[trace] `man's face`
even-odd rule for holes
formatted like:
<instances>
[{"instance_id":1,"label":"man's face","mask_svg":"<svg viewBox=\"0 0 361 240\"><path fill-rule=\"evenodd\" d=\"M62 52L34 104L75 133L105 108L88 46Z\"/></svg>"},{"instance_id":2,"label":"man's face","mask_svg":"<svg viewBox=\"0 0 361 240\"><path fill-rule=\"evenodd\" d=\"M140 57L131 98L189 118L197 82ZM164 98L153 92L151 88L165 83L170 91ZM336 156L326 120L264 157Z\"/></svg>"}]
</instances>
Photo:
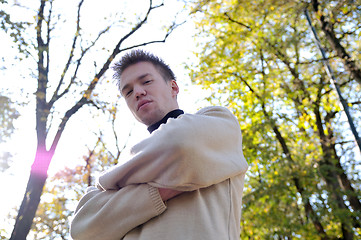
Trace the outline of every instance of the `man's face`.
<instances>
[{"instance_id":1,"label":"man's face","mask_svg":"<svg viewBox=\"0 0 361 240\"><path fill-rule=\"evenodd\" d=\"M140 62L126 68L121 75L120 88L121 93L124 97L129 108L137 120L146 125L149 126L160 120L169 112L178 108L178 105L176 97L179 91L179 89L175 80L168 81L166 82L151 62Z\"/></svg>"}]
</instances>

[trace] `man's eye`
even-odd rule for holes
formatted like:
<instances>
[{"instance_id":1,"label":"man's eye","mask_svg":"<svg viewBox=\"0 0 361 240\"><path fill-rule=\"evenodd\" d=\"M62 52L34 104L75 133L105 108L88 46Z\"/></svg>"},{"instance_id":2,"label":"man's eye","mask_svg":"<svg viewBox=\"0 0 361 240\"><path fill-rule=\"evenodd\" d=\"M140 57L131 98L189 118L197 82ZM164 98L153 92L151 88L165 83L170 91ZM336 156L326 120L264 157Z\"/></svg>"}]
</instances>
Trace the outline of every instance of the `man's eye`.
<instances>
[{"instance_id":1,"label":"man's eye","mask_svg":"<svg viewBox=\"0 0 361 240\"><path fill-rule=\"evenodd\" d=\"M126 95L127 96L128 96L134 91L132 90L131 90L127 92Z\"/></svg>"},{"instance_id":2,"label":"man's eye","mask_svg":"<svg viewBox=\"0 0 361 240\"><path fill-rule=\"evenodd\" d=\"M148 80L144 82L144 84L148 84L151 83L151 80Z\"/></svg>"}]
</instances>

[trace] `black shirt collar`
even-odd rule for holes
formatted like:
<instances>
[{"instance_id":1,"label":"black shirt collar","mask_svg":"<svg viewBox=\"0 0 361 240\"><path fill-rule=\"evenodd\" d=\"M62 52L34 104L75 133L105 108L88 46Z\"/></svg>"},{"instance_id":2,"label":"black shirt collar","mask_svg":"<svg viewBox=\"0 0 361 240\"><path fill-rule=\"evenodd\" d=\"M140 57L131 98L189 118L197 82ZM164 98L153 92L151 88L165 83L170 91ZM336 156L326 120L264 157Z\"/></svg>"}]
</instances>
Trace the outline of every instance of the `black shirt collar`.
<instances>
[{"instance_id":1,"label":"black shirt collar","mask_svg":"<svg viewBox=\"0 0 361 240\"><path fill-rule=\"evenodd\" d=\"M184 114L184 111L180 110L181 109L177 109L170 112L163 118L159 121L151 125L147 128L150 133L151 133L160 127L161 124L165 124L169 118L177 118L179 115Z\"/></svg>"}]
</instances>

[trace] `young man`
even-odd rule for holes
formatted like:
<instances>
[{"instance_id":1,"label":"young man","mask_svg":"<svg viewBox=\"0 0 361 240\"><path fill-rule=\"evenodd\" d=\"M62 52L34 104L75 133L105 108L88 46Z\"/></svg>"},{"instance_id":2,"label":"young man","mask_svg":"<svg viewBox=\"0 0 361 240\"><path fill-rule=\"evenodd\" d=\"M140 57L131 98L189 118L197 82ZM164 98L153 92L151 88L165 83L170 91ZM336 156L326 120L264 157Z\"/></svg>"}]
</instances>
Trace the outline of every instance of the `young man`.
<instances>
[{"instance_id":1,"label":"young man","mask_svg":"<svg viewBox=\"0 0 361 240\"><path fill-rule=\"evenodd\" d=\"M71 225L71 234L74 239L103 239L146 240L165 239L200 240L239 239L242 197L245 173L248 167L242 152L242 140L238 121L230 111L222 107L207 107L194 114L185 114L179 108L177 101L179 89L172 71L161 59L140 49L126 54L114 67L115 72L114 77L119 80L119 88L129 108L137 120L146 125L151 135L131 148L131 159L124 164L115 166L100 176L97 187L90 188L80 201Z\"/></svg>"}]
</instances>

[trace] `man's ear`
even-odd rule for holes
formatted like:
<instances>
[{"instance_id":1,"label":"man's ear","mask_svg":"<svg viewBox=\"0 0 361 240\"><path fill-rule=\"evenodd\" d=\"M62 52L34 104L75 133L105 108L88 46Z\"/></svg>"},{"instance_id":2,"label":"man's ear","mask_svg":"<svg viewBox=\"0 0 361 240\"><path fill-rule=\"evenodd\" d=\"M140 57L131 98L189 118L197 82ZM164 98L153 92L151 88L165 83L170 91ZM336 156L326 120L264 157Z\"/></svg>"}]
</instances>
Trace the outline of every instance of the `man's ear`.
<instances>
[{"instance_id":1,"label":"man's ear","mask_svg":"<svg viewBox=\"0 0 361 240\"><path fill-rule=\"evenodd\" d=\"M176 81L175 80L171 80L170 82L172 90L172 96L177 96L179 92L179 88Z\"/></svg>"}]
</instances>

